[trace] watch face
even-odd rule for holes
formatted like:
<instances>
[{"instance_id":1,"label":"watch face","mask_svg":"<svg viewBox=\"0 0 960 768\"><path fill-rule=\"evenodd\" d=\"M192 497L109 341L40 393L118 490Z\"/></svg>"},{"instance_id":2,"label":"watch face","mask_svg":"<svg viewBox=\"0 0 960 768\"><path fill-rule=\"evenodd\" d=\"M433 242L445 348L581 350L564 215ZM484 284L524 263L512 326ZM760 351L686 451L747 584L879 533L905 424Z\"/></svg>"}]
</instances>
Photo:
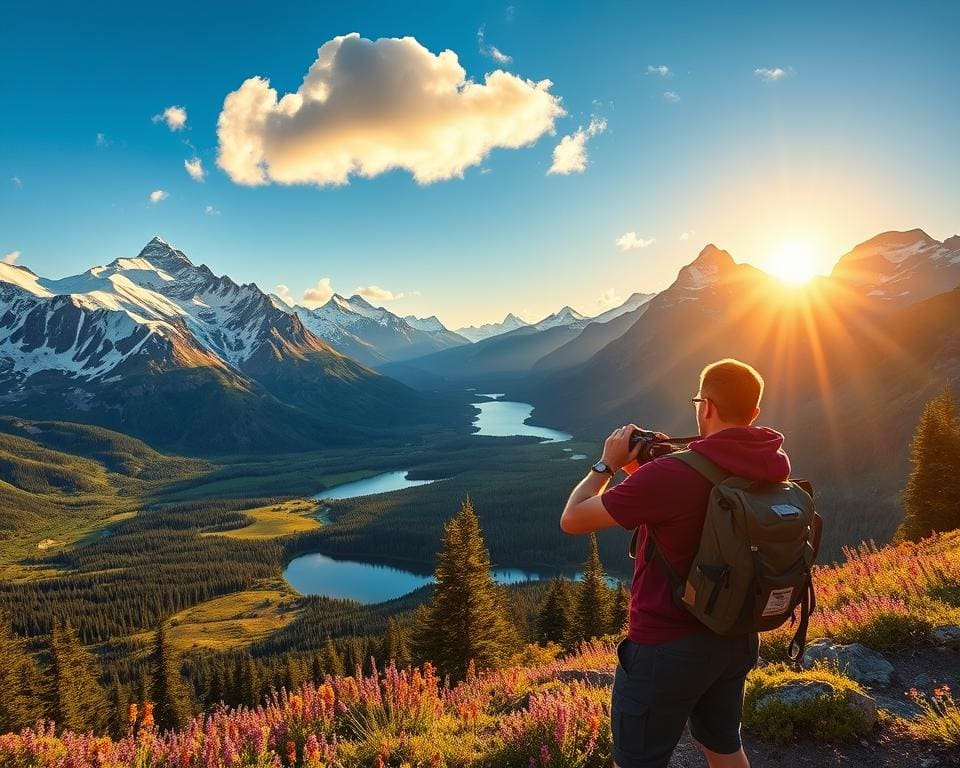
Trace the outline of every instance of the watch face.
<instances>
[{"instance_id":1,"label":"watch face","mask_svg":"<svg viewBox=\"0 0 960 768\"><path fill-rule=\"evenodd\" d=\"M602 461L598 461L593 465L593 469L598 472L603 473L609 473L609 467Z\"/></svg>"}]
</instances>

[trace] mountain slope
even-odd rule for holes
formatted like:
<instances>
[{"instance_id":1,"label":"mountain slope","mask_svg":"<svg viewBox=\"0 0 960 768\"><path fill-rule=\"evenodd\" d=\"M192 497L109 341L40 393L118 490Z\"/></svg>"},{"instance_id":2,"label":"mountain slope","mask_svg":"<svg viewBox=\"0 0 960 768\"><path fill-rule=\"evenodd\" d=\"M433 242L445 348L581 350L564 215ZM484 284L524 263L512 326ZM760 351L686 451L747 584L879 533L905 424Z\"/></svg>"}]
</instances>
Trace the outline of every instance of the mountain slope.
<instances>
[{"instance_id":1,"label":"mountain slope","mask_svg":"<svg viewBox=\"0 0 960 768\"><path fill-rule=\"evenodd\" d=\"M955 236L941 243L928 235L921 228L902 232L892 231L880 234L858 245L839 260L832 271L831 277L868 296L872 296L893 306L901 306L928 298L941 292L960 285L960 236Z\"/></svg>"},{"instance_id":2,"label":"mountain slope","mask_svg":"<svg viewBox=\"0 0 960 768\"><path fill-rule=\"evenodd\" d=\"M501 323L490 323L477 326L467 326L462 328L456 329L456 333L461 336L466 338L472 342L476 342L514 330L530 324L509 312Z\"/></svg>"},{"instance_id":3,"label":"mountain slope","mask_svg":"<svg viewBox=\"0 0 960 768\"><path fill-rule=\"evenodd\" d=\"M376 365L386 361L397 361L425 355L436 351L469 343L467 339L446 329L435 316L428 319L402 318L382 307L375 307L358 295L347 298L335 293L327 303L314 309L298 306L294 308L309 329L341 352L369 365Z\"/></svg>"},{"instance_id":4,"label":"mountain slope","mask_svg":"<svg viewBox=\"0 0 960 768\"><path fill-rule=\"evenodd\" d=\"M46 281L23 267L0 265L0 408L8 412L100 424L189 452L234 452L238 450L306 449L327 441L353 441L388 418L394 425L434 424L448 411L430 407L420 395L340 354L306 328L297 314L285 311L253 284L239 285L226 276L217 276L159 238L153 238L135 259L120 259L73 277Z\"/></svg>"}]
</instances>

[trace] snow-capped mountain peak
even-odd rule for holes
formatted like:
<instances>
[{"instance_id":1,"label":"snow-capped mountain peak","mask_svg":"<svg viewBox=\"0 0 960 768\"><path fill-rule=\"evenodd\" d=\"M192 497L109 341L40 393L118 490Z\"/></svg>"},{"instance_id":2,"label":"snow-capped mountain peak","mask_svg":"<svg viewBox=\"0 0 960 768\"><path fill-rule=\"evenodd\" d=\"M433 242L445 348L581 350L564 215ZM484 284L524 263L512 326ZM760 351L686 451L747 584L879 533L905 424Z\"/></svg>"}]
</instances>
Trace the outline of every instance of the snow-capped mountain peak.
<instances>
[{"instance_id":1,"label":"snow-capped mountain peak","mask_svg":"<svg viewBox=\"0 0 960 768\"><path fill-rule=\"evenodd\" d=\"M732 257L727 251L718 248L711 243L704 247L695 260L681 269L669 290L699 291L718 282L725 273L737 266Z\"/></svg>"},{"instance_id":2,"label":"snow-capped mountain peak","mask_svg":"<svg viewBox=\"0 0 960 768\"><path fill-rule=\"evenodd\" d=\"M858 245L838 260L830 276L843 283L850 289L893 305L922 300L960 284L960 236L954 236L941 243L919 228L906 231L884 232Z\"/></svg>"},{"instance_id":3,"label":"snow-capped mountain peak","mask_svg":"<svg viewBox=\"0 0 960 768\"><path fill-rule=\"evenodd\" d=\"M560 326L576 327L578 325L582 326L589 322L589 318L573 309L569 306L564 306L561 310L548 316L532 326L538 330L545 330Z\"/></svg>"}]
</instances>

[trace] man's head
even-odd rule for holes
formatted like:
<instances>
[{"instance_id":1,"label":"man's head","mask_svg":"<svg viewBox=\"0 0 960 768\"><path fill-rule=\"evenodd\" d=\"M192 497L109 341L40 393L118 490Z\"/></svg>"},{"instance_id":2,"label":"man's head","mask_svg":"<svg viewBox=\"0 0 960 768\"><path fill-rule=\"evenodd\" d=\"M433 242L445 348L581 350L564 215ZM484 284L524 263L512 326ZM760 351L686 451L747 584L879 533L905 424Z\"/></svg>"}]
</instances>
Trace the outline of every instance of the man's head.
<instances>
[{"instance_id":1,"label":"man's head","mask_svg":"<svg viewBox=\"0 0 960 768\"><path fill-rule=\"evenodd\" d=\"M701 435L706 436L730 427L751 425L759 415L759 403L763 393L764 381L758 372L751 366L735 359L727 358L705 366L700 375L700 385L696 403L698 427Z\"/></svg>"}]
</instances>

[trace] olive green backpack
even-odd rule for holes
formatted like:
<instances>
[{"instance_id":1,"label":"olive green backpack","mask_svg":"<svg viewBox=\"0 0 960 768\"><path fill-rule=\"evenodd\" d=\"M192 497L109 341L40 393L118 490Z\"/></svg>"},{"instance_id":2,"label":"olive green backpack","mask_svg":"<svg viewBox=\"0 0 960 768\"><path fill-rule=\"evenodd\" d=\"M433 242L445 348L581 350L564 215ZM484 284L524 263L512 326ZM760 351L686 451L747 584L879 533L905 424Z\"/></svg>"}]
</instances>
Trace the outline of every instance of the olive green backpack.
<instances>
[{"instance_id":1,"label":"olive green backpack","mask_svg":"<svg viewBox=\"0 0 960 768\"><path fill-rule=\"evenodd\" d=\"M791 479L781 482L752 481L732 476L705 456L689 449L668 454L695 469L713 483L699 546L686 579L682 579L664 556L652 529L647 532L646 561L658 560L667 573L675 600L716 634L727 635L772 630L795 618L795 609L800 606L799 622L787 655L796 664L803 658L809 615L816 609L811 569L818 553L823 520L815 510L810 483ZM635 556L638 528L630 545L631 556Z\"/></svg>"}]
</instances>

